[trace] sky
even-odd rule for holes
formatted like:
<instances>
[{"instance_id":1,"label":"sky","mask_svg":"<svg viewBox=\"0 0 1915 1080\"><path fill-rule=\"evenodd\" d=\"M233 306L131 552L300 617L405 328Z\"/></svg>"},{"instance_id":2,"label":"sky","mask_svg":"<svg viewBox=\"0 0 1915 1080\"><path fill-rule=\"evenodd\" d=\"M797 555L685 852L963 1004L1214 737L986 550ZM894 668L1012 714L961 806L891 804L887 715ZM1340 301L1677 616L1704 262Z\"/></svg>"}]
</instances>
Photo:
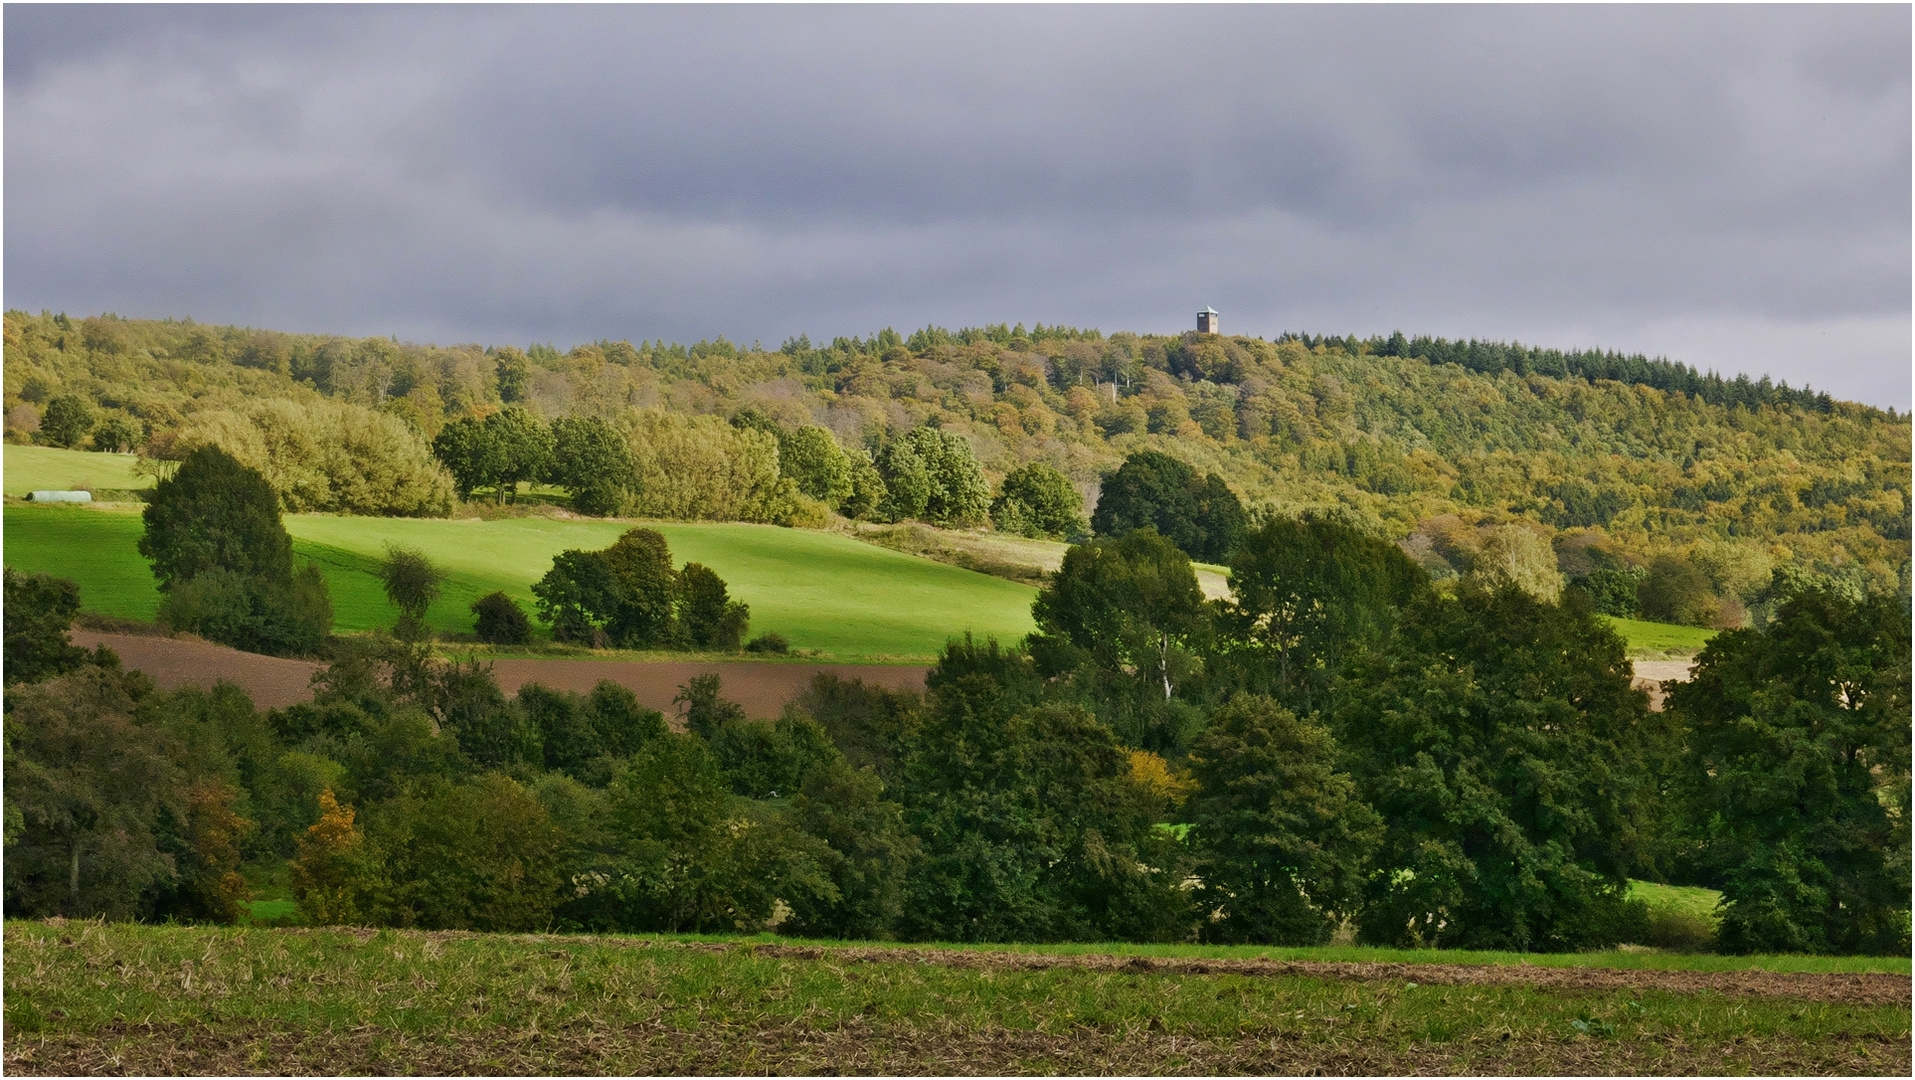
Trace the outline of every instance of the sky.
<instances>
[{"instance_id":1,"label":"sky","mask_svg":"<svg viewBox=\"0 0 1915 1080\"><path fill-rule=\"evenodd\" d=\"M1419 333L1646 352L1729 373L1766 374L1884 407L1911 403L1911 8L1899 6L343 7L7 5L4 12L4 302L11 308L172 318L445 343L728 338L743 343L1006 321L1174 333L1214 306L1227 333Z\"/></svg>"}]
</instances>

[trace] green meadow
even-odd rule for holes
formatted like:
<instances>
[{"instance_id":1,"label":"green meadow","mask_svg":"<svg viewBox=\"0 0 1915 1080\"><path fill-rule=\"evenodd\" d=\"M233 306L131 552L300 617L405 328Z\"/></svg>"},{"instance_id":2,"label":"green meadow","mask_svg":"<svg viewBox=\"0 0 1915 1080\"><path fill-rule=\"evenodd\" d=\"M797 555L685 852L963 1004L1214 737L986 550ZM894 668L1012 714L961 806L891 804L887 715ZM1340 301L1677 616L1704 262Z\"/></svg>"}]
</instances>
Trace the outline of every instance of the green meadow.
<instances>
[{"instance_id":1,"label":"green meadow","mask_svg":"<svg viewBox=\"0 0 1915 1080\"><path fill-rule=\"evenodd\" d=\"M80 452L49 447L7 444L4 448L4 491L7 496L23 497L33 490L60 490L123 491L152 487L155 481L151 476L137 476L133 470L138 458L132 454Z\"/></svg>"},{"instance_id":2,"label":"green meadow","mask_svg":"<svg viewBox=\"0 0 1915 1080\"><path fill-rule=\"evenodd\" d=\"M752 609L752 632L778 631L794 645L836 659L924 660L935 655L948 637L967 631L1011 641L1030 631L1030 585L966 569L967 561L943 550L919 554L857 541L838 534L733 523L652 523L669 541L677 562L699 561L715 569ZM319 563L332 591L338 632L353 633L391 625L397 617L373 574L387 542L420 548L450 573L442 596L427 615L432 627L444 634L471 630L470 603L499 589L531 608L531 588L560 550L608 545L632 522L525 518L484 521L473 519L381 519L294 514L285 518L298 558ZM135 549L142 526L136 513L14 503L5 512L6 562L20 570L49 572L79 581L87 611L150 622L160 602L147 566ZM135 456L9 445L5 447L5 494L16 497L37 489L128 490L151 486L152 478L134 475ZM975 560L1029 564L1029 577L1055 567L1065 545L922 529ZM1627 642L1631 656L1694 655L1715 632L1699 628L1606 617ZM1211 593L1221 595L1226 567L1199 566Z\"/></svg>"},{"instance_id":3,"label":"green meadow","mask_svg":"<svg viewBox=\"0 0 1915 1080\"><path fill-rule=\"evenodd\" d=\"M1011 641L1030 631L1031 587L869 545L837 534L744 524L650 523L667 537L677 562L704 562L727 580L735 597L752 605L752 632L778 631L796 647L841 660L924 660L935 656L949 636L967 631ZM444 593L427 615L441 633L470 632L472 601L499 589L531 608L531 587L562 549L606 547L632 522L548 519L389 519L290 514L285 520L298 558L320 564L332 591L337 632L352 633L392 624L397 616L373 573L388 543L420 548L449 573ZM136 550L143 526L137 513L15 503L4 512L6 562L19 570L49 572L79 582L87 611L150 622L160 602L148 565Z\"/></svg>"},{"instance_id":4,"label":"green meadow","mask_svg":"<svg viewBox=\"0 0 1915 1080\"><path fill-rule=\"evenodd\" d=\"M1692 656L1700 652L1717 631L1705 628L1653 622L1635 619L1600 616L1624 638L1631 656Z\"/></svg>"}]
</instances>

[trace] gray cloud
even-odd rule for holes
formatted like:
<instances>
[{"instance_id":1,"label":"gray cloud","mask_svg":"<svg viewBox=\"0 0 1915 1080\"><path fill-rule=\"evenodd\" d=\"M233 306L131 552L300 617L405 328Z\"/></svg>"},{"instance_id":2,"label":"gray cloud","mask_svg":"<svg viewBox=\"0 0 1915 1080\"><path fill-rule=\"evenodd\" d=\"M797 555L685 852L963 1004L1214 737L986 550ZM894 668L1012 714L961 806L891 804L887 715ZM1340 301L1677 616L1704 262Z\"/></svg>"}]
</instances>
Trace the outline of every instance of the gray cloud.
<instances>
[{"instance_id":1,"label":"gray cloud","mask_svg":"<svg viewBox=\"0 0 1915 1080\"><path fill-rule=\"evenodd\" d=\"M6 12L6 303L452 341L811 336L1003 320L1173 331L1209 302L1235 331L1429 332L1644 350L1723 370L1771 374L1880 404L1908 404L1910 337L1910 17L1907 7L230 8L24 7Z\"/></svg>"}]
</instances>

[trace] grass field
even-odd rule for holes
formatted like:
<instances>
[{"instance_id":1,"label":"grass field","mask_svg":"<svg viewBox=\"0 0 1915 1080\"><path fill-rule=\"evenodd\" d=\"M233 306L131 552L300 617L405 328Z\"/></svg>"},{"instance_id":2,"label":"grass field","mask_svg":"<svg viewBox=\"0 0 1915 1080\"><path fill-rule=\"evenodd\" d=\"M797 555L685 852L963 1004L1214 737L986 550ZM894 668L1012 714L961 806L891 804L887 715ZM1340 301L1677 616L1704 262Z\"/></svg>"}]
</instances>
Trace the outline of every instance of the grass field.
<instances>
[{"instance_id":1,"label":"grass field","mask_svg":"<svg viewBox=\"0 0 1915 1080\"><path fill-rule=\"evenodd\" d=\"M1896 1073L1907 1063L1909 1007L1874 997L1829 998L1826 976L1791 976L1761 992L1718 992L1720 976L1634 972L1562 986L1515 969L1410 968L1304 972L1091 958L1043 964L1027 953L939 953L629 937L444 934L403 931L225 929L12 921L5 923L6 1070L10 1073L766 1073L1294 1073L1301 1072L1674 1073Z\"/></svg>"},{"instance_id":2,"label":"grass field","mask_svg":"<svg viewBox=\"0 0 1915 1080\"><path fill-rule=\"evenodd\" d=\"M136 456L131 454L81 452L48 447L6 444L0 454L4 454L4 493L9 496L22 497L32 490L134 490L154 486L154 478L134 475Z\"/></svg>"},{"instance_id":3,"label":"grass field","mask_svg":"<svg viewBox=\"0 0 1915 1080\"><path fill-rule=\"evenodd\" d=\"M829 658L922 660L934 655L949 635L968 629L1010 641L1030 631L1031 585L1060 563L1067 544L910 525L868 529L885 550L838 535L746 524L655 524L666 535L679 562L700 561L716 569L753 611L752 632L779 631L799 648L817 650ZM287 516L298 557L319 562L331 586L339 632L350 633L391 625L397 617L371 573L388 541L422 548L451 573L442 598L427 615L435 629L450 634L471 630L470 602L499 588L529 606L531 584L548 569L552 555L568 547L603 547L630 523L528 517L490 521L351 518L323 515ZM6 509L6 559L18 569L54 572L80 581L88 611L150 621L159 604L149 571L134 549L141 528L135 516L16 504ZM152 479L133 475L134 456L11 445L4 447L6 494L51 488L133 489L150 486ZM1689 656L1699 651L1714 631L1612 617L1632 656ZM1225 567L1198 565L1206 595L1226 596Z\"/></svg>"},{"instance_id":4,"label":"grass field","mask_svg":"<svg viewBox=\"0 0 1915 1080\"><path fill-rule=\"evenodd\" d=\"M734 596L752 605L752 632L780 631L796 646L839 660L925 660L935 655L949 636L968 630L1010 641L1030 631L1031 587L861 543L837 534L743 524L659 523L678 562L701 561L726 578ZM597 548L609 544L632 523L525 518L495 520L391 519L289 514L285 520L299 558L318 561L331 587L338 632L351 633L392 624L396 617L372 573L388 542L422 548L450 574L443 594L427 617L442 632L468 632L473 624L468 605L479 596L501 588L530 608L530 585L549 568L552 556L565 548ZM13 504L5 512L5 561L20 570L50 572L79 581L86 610L150 622L160 600L148 567L135 548L143 527L137 514L80 508Z\"/></svg>"},{"instance_id":5,"label":"grass field","mask_svg":"<svg viewBox=\"0 0 1915 1080\"><path fill-rule=\"evenodd\" d=\"M1598 616L1612 625L1625 640L1629 655L1639 657L1685 657L1698 654L1717 631L1711 629L1605 616Z\"/></svg>"}]
</instances>

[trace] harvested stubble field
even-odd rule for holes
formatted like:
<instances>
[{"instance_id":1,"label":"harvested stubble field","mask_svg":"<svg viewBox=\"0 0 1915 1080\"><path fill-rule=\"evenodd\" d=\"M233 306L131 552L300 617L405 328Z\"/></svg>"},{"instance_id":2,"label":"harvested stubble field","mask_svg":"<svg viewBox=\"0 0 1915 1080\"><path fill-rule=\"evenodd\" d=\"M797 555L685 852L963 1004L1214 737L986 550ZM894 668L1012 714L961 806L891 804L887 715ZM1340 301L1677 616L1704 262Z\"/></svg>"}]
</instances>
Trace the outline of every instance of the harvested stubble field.
<instances>
[{"instance_id":1,"label":"harvested stubble field","mask_svg":"<svg viewBox=\"0 0 1915 1080\"><path fill-rule=\"evenodd\" d=\"M328 930L201 929L90 923L7 923L5 1068L12 1073L1339 1073L1903 1073L1909 1057L1909 977L1904 973L1779 972L1340 962L789 944L769 941Z\"/></svg>"}]
</instances>

